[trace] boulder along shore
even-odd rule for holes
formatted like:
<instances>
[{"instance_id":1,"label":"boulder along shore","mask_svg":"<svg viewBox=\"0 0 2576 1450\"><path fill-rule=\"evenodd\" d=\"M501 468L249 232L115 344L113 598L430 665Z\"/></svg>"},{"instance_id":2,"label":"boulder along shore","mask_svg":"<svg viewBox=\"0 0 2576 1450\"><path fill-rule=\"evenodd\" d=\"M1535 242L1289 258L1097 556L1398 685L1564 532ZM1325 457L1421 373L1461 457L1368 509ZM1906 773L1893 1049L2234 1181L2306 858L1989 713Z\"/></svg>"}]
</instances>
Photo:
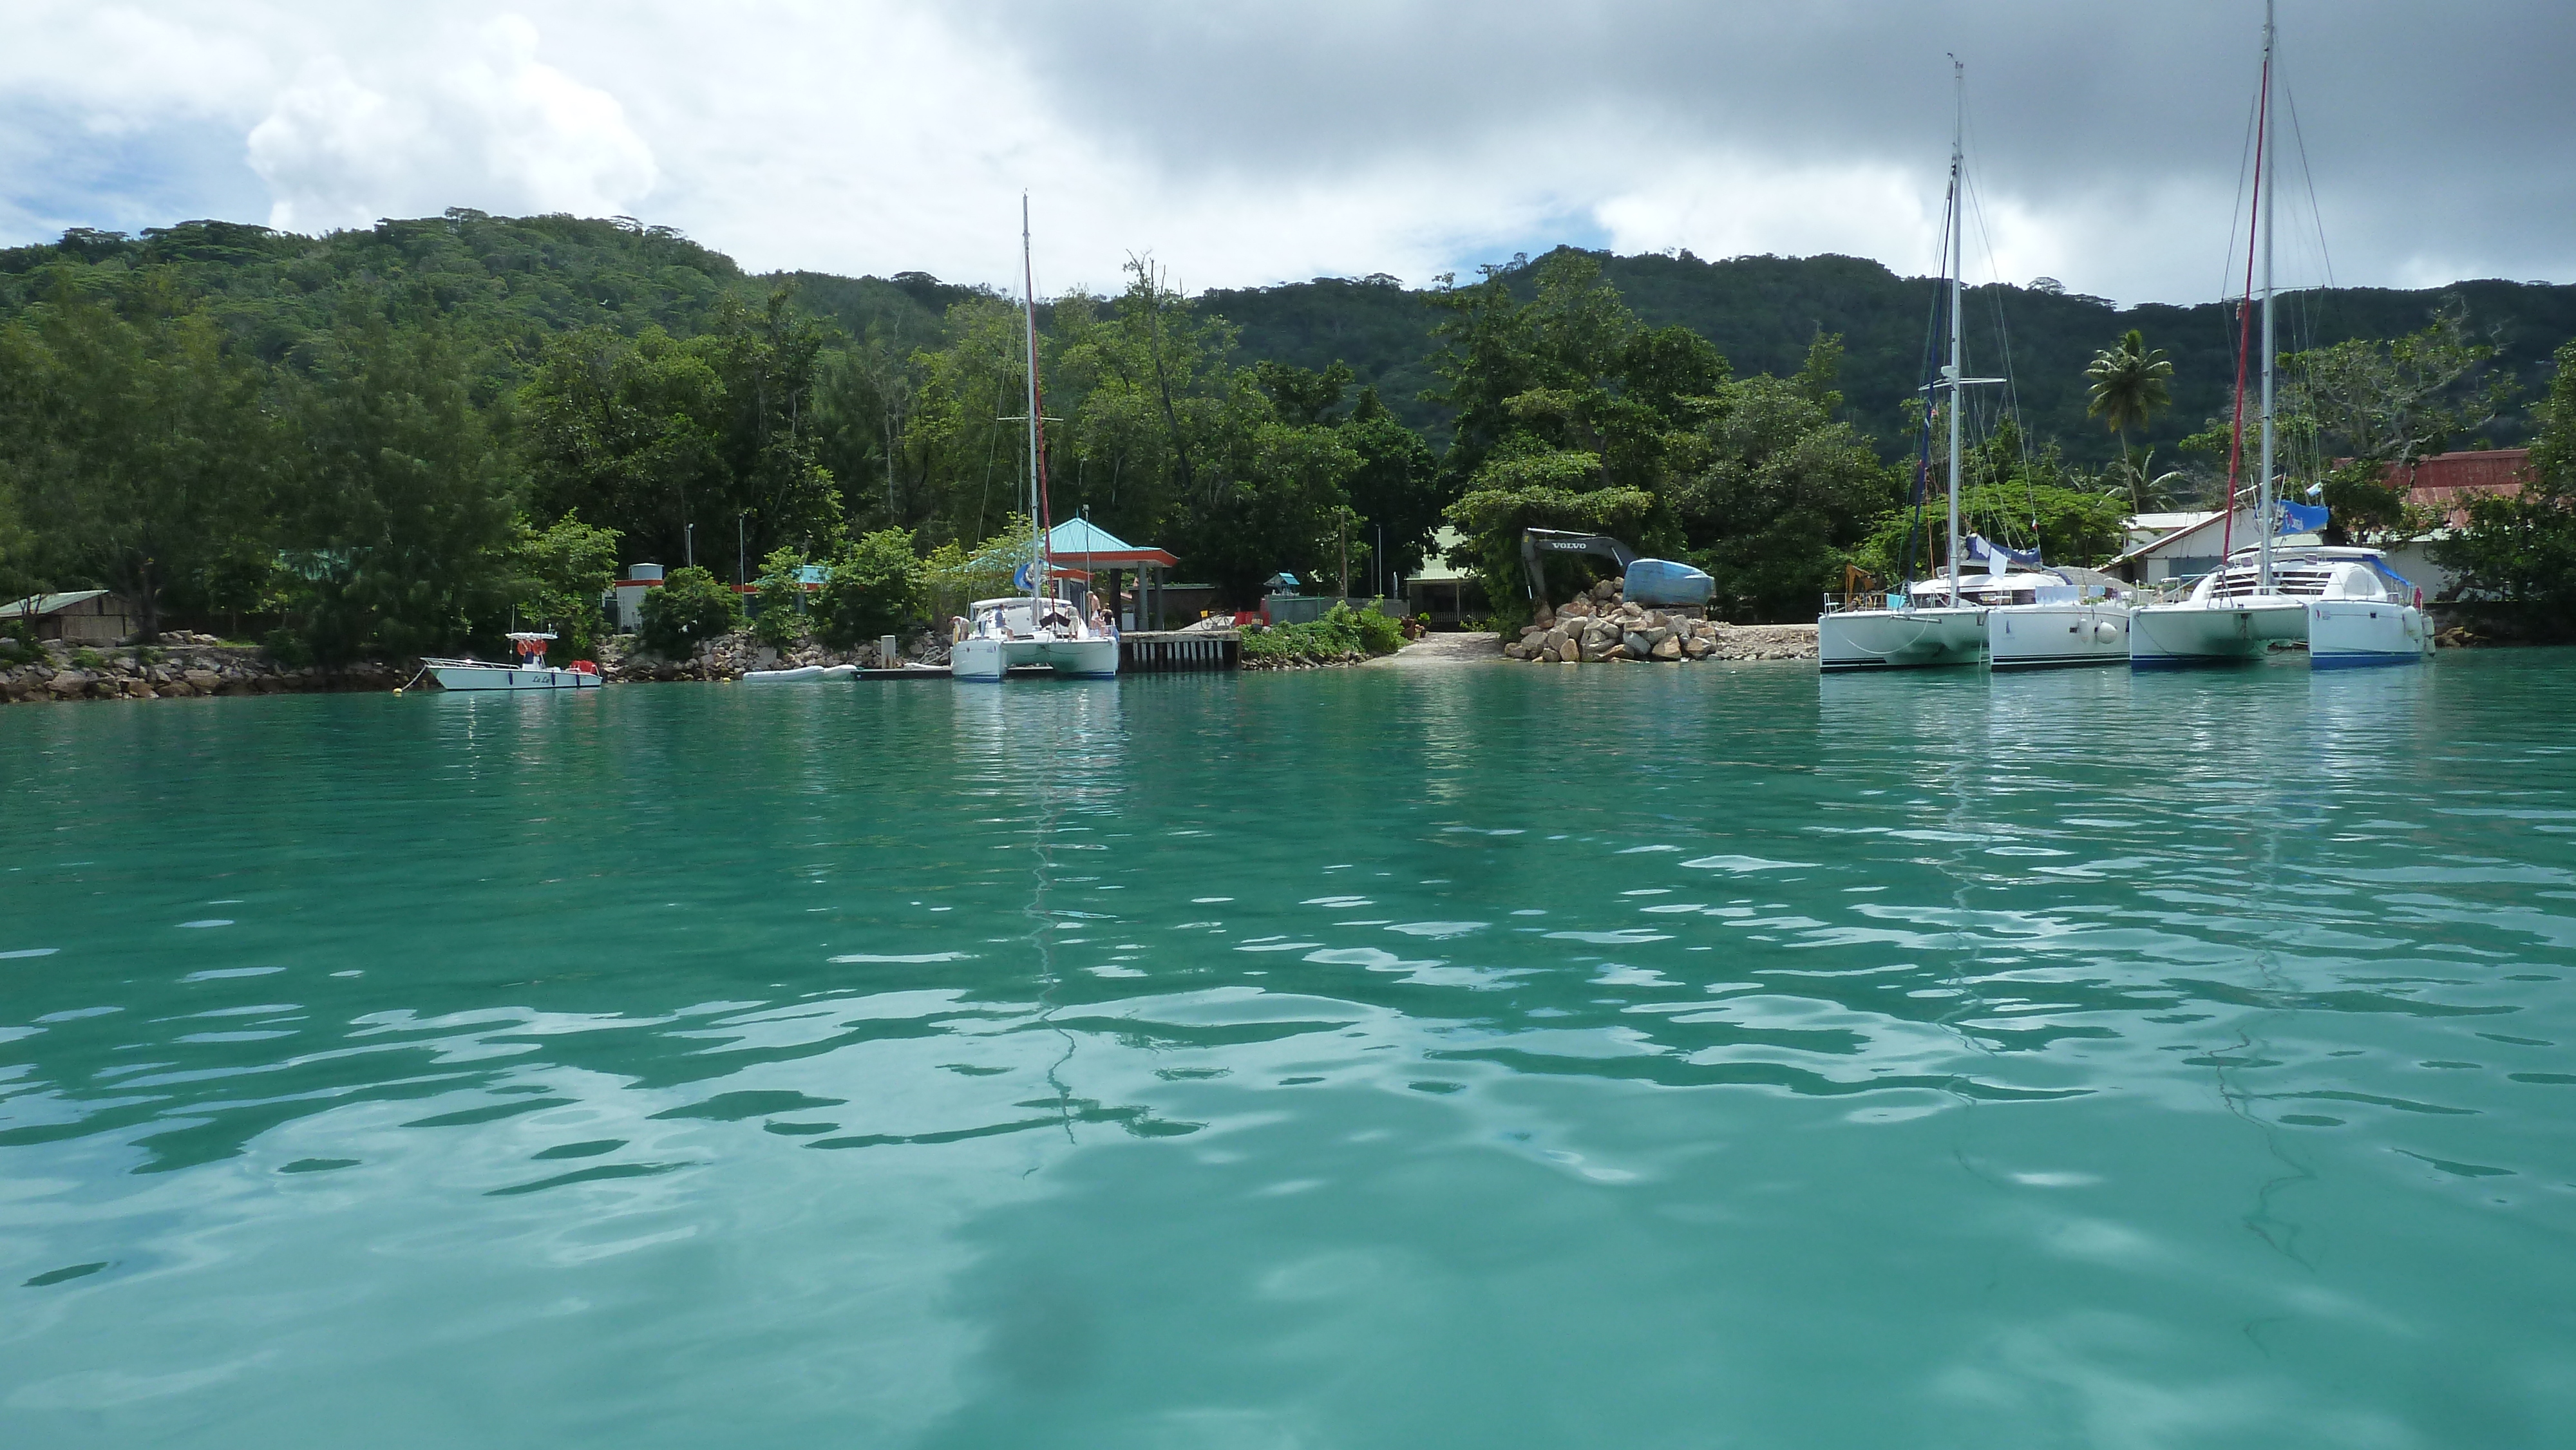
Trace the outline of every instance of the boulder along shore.
<instances>
[{"instance_id":1,"label":"boulder along shore","mask_svg":"<svg viewBox=\"0 0 2576 1450\"><path fill-rule=\"evenodd\" d=\"M355 662L338 670L283 664L258 646L224 645L211 635L170 632L156 645L101 648L50 641L15 646L0 641L0 704L327 692L389 692L414 681L422 668L419 659ZM904 662L945 663L947 650L935 635L925 632L907 643L895 661L881 661L874 645L842 653L809 644L781 654L743 632L703 643L689 659L673 660L641 651L628 636L604 642L597 653L603 679L617 682L738 680L749 670L852 663L874 668ZM437 689L433 681L420 681L420 689Z\"/></svg>"},{"instance_id":2,"label":"boulder along shore","mask_svg":"<svg viewBox=\"0 0 2576 1450\"><path fill-rule=\"evenodd\" d=\"M1543 604L1535 621L1521 630L1518 640L1502 646L1505 658L1536 663L1582 663L1620 661L1684 663L1708 660L1738 661L1815 658L1818 650L1815 625L1737 626L1711 620L1697 607L1651 608L1623 600L1623 581L1614 578L1597 583L1588 593L1553 609Z\"/></svg>"},{"instance_id":3,"label":"boulder along shore","mask_svg":"<svg viewBox=\"0 0 2576 1450\"><path fill-rule=\"evenodd\" d=\"M0 652L0 703L32 703L95 699L141 699L335 691L393 690L418 666L364 661L338 671L283 665L258 648L221 645L212 635L164 634L161 645L107 649L49 641Z\"/></svg>"}]
</instances>

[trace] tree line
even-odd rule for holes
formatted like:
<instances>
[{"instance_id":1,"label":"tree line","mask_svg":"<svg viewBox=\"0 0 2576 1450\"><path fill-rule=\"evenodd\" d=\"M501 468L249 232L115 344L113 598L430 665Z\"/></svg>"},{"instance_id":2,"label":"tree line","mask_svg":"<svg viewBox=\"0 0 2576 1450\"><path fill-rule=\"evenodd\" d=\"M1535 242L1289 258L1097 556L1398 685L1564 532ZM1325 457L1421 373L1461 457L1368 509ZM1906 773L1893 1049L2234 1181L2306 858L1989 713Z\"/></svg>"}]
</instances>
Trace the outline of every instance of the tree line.
<instances>
[{"instance_id":1,"label":"tree line","mask_svg":"<svg viewBox=\"0 0 2576 1450\"><path fill-rule=\"evenodd\" d=\"M623 222L456 213L313 239L208 222L128 238L94 232L0 254L0 592L110 586L137 602L151 631L172 619L226 624L326 662L488 643L510 623L551 624L588 649L600 592L626 564L698 564L685 631L731 627L741 585L784 603L801 564L826 565L817 629L848 641L999 584L1025 526L1023 319L1013 299L928 278L753 277L673 232ZM1342 357L1264 358L1225 311L1248 294L1180 296L1149 257L1134 258L1116 296L1065 295L1039 305L1049 507L1172 552L1229 600L1248 602L1278 569L1354 590L1421 566L1440 527L1455 526L1500 612L1522 609L1518 533L1531 525L1608 532L1716 575L1721 607L1740 619L1802 618L1850 566L1893 574L1930 562L1915 522L1944 473L1912 401L1887 439L1869 437L1843 393L1848 344L1815 328L1791 368L1745 373L1694 327L1645 320L1595 254L1562 251L1415 295L1375 278L1342 289L1376 320L1349 340L1376 347L1395 325L1390 295L1430 310L1410 389L1394 396ZM2216 418L2159 470L2141 436L2172 410L2172 364L2134 332L2097 353L2081 379L2111 464L2070 461L2068 440L2033 435L2009 406L1975 421L1962 503L1983 532L2072 563L2107 558L2127 512L2207 495ZM2417 334L2294 355L2291 417L2310 450L2356 461L2335 481L2349 513L2385 530L2409 523L2375 488L2376 466L2486 427L2512 403L2493 349L2454 309Z\"/></svg>"}]
</instances>

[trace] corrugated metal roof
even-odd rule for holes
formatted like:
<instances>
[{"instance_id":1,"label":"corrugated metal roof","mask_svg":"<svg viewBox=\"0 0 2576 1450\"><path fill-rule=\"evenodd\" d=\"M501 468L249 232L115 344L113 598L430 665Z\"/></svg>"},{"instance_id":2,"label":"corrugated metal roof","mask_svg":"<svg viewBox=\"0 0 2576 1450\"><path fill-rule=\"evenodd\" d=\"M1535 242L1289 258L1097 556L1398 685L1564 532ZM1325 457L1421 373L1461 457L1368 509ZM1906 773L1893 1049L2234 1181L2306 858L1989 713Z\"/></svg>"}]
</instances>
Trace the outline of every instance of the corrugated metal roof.
<instances>
[{"instance_id":1,"label":"corrugated metal roof","mask_svg":"<svg viewBox=\"0 0 2576 1450\"><path fill-rule=\"evenodd\" d=\"M106 596L110 590L93 590L46 594L31 596L0 607L0 618L32 618L52 614L73 606Z\"/></svg>"}]
</instances>

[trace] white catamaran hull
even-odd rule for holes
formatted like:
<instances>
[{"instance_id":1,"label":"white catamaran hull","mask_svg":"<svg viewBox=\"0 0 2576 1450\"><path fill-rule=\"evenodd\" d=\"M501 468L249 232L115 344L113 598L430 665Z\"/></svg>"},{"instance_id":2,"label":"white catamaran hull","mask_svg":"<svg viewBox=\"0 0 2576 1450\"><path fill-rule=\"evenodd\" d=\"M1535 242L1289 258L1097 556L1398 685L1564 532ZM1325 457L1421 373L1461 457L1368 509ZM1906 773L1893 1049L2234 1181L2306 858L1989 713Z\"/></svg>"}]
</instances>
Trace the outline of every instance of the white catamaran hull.
<instances>
[{"instance_id":1,"label":"white catamaran hull","mask_svg":"<svg viewBox=\"0 0 2576 1450\"><path fill-rule=\"evenodd\" d=\"M591 689L600 687L601 677L595 673L548 667L520 667L472 661L423 661L443 688L450 691L534 691Z\"/></svg>"},{"instance_id":2,"label":"white catamaran hull","mask_svg":"<svg viewBox=\"0 0 2576 1450\"><path fill-rule=\"evenodd\" d=\"M951 674L956 680L999 681L1011 667L1050 666L1057 675L1081 678L1115 678L1118 672L1118 641L1106 637L1087 639L1022 639L1000 640L973 638L955 643L951 649Z\"/></svg>"},{"instance_id":3,"label":"white catamaran hull","mask_svg":"<svg viewBox=\"0 0 2576 1450\"><path fill-rule=\"evenodd\" d=\"M2430 657L2434 648L2432 633L2419 608L2392 600L2313 600L2306 605L2311 664L2317 668L2416 663Z\"/></svg>"},{"instance_id":4,"label":"white catamaran hull","mask_svg":"<svg viewBox=\"0 0 2576 1450\"><path fill-rule=\"evenodd\" d=\"M2134 667L2174 666L2260 658L2274 645L2304 641L2308 633L2308 606L2303 600L2279 597L2141 606L2131 612L2127 656Z\"/></svg>"},{"instance_id":5,"label":"white catamaran hull","mask_svg":"<svg viewBox=\"0 0 2576 1450\"><path fill-rule=\"evenodd\" d=\"M2126 663L2130 657L2130 610L2121 604L2099 603L2091 604L2020 604L1989 607L1985 620L1989 663L1993 669L2061 667Z\"/></svg>"},{"instance_id":6,"label":"white catamaran hull","mask_svg":"<svg viewBox=\"0 0 2576 1450\"><path fill-rule=\"evenodd\" d=\"M1941 607L1909 610L1855 610L1830 612L1819 617L1819 668L1825 671L1918 668L1976 664L1983 659L1986 645L1985 608Z\"/></svg>"}]
</instances>

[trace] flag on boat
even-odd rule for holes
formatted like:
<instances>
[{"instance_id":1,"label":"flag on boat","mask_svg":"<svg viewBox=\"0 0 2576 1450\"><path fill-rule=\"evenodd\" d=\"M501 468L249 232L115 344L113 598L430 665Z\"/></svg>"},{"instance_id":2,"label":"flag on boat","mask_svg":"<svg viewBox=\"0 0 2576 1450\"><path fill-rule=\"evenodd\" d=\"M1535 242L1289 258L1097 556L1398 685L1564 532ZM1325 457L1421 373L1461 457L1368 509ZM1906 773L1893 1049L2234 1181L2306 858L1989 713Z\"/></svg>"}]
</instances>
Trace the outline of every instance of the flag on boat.
<instances>
[{"instance_id":1,"label":"flag on boat","mask_svg":"<svg viewBox=\"0 0 2576 1450\"><path fill-rule=\"evenodd\" d=\"M2275 534L2295 534L2317 532L2327 527L2330 510L2323 505L2311 506L2295 504L2282 500L2277 503L2279 514Z\"/></svg>"},{"instance_id":2,"label":"flag on boat","mask_svg":"<svg viewBox=\"0 0 2576 1450\"><path fill-rule=\"evenodd\" d=\"M1015 590L1028 590L1032 585L1032 564L1023 562L1015 572L1012 581Z\"/></svg>"}]
</instances>

